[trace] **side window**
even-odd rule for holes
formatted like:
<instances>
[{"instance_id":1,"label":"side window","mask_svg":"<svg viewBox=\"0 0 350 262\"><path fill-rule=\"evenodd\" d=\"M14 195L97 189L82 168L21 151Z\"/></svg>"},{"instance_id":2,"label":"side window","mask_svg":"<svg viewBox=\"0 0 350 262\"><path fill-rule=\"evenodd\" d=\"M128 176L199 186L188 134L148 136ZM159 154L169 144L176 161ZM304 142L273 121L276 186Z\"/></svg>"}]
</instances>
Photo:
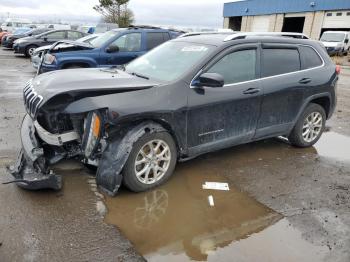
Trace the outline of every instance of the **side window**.
<instances>
[{"instance_id":1,"label":"side window","mask_svg":"<svg viewBox=\"0 0 350 262\"><path fill-rule=\"evenodd\" d=\"M323 62L319 56L313 48L306 46L300 46L299 48L300 52L302 65L302 69L307 69L316 67L321 66Z\"/></svg>"},{"instance_id":2,"label":"side window","mask_svg":"<svg viewBox=\"0 0 350 262\"><path fill-rule=\"evenodd\" d=\"M257 53L256 49L251 49L247 50L242 50L231 53L225 56L221 59L206 72L211 73L217 73L223 76L224 78L225 85L230 84L256 79L256 59Z\"/></svg>"},{"instance_id":3,"label":"side window","mask_svg":"<svg viewBox=\"0 0 350 262\"><path fill-rule=\"evenodd\" d=\"M65 31L55 31L57 32L53 32L48 34L42 37L46 37L48 39L55 39L53 40L58 39L56 40L61 39L65 39Z\"/></svg>"},{"instance_id":4,"label":"side window","mask_svg":"<svg viewBox=\"0 0 350 262\"><path fill-rule=\"evenodd\" d=\"M81 38L82 36L80 32L72 31L68 31L68 39L73 40L75 40Z\"/></svg>"},{"instance_id":5,"label":"side window","mask_svg":"<svg viewBox=\"0 0 350 262\"><path fill-rule=\"evenodd\" d=\"M7 25L9 27L13 26L12 25L12 22L8 22Z\"/></svg>"},{"instance_id":6,"label":"side window","mask_svg":"<svg viewBox=\"0 0 350 262\"><path fill-rule=\"evenodd\" d=\"M155 33L153 32L149 32L151 33L147 33L147 50L150 50L163 43L164 42L165 42L163 35L163 33L158 33L160 32Z\"/></svg>"},{"instance_id":7,"label":"side window","mask_svg":"<svg viewBox=\"0 0 350 262\"><path fill-rule=\"evenodd\" d=\"M169 33L163 33L163 36L164 42L170 40L170 36Z\"/></svg>"},{"instance_id":8,"label":"side window","mask_svg":"<svg viewBox=\"0 0 350 262\"><path fill-rule=\"evenodd\" d=\"M131 34L127 34L123 35L116 40L110 45L112 46L118 46L120 52L133 52L140 51L141 49L141 33L129 33Z\"/></svg>"},{"instance_id":9,"label":"side window","mask_svg":"<svg viewBox=\"0 0 350 262\"><path fill-rule=\"evenodd\" d=\"M297 49L284 49L272 48L270 49L263 49L262 60L262 76L265 77L299 71L301 66L300 61L299 53Z\"/></svg>"}]
</instances>

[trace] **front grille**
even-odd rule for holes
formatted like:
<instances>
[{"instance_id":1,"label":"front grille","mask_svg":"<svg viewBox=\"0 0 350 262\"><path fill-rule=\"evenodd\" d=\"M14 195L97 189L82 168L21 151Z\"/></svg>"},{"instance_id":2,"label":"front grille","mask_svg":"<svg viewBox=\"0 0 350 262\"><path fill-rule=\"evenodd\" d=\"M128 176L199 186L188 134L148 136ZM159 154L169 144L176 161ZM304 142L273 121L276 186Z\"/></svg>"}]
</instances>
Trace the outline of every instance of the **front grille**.
<instances>
[{"instance_id":1,"label":"front grille","mask_svg":"<svg viewBox=\"0 0 350 262\"><path fill-rule=\"evenodd\" d=\"M27 112L34 120L35 120L38 107L39 107L43 100L43 97L37 94L34 89L31 81L29 82L28 82L23 91L24 104Z\"/></svg>"}]
</instances>

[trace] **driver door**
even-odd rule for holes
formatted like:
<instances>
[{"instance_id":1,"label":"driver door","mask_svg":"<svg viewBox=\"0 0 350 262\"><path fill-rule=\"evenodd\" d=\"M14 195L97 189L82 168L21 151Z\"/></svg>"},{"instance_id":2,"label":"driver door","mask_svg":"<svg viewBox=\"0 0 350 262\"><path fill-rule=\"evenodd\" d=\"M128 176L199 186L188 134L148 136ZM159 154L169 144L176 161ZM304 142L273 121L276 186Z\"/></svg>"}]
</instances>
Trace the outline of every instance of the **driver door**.
<instances>
[{"instance_id":1,"label":"driver door","mask_svg":"<svg viewBox=\"0 0 350 262\"><path fill-rule=\"evenodd\" d=\"M262 93L260 82L258 79L260 75L260 53L259 46L255 44L248 44L233 47L221 54L205 68L203 69L202 73L217 73L223 76L225 84L221 87L211 88L212 87L191 88L189 94L188 129L187 127L189 153L194 155L250 141L254 137L260 112Z\"/></svg>"},{"instance_id":2,"label":"driver door","mask_svg":"<svg viewBox=\"0 0 350 262\"><path fill-rule=\"evenodd\" d=\"M119 50L120 51L108 52L108 47L104 50L101 51L101 56L102 66L106 66L121 65L129 63L132 60L145 53L142 47L142 33L129 33L121 36L109 45L109 47L114 46L112 47L118 46Z\"/></svg>"}]
</instances>

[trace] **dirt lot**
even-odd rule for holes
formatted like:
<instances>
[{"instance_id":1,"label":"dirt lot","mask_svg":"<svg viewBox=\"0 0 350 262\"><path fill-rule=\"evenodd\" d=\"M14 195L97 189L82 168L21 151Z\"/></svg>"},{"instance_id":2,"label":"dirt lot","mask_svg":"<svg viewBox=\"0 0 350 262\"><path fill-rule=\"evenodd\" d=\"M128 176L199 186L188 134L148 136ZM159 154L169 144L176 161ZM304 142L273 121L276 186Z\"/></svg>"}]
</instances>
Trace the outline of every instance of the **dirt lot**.
<instances>
[{"instance_id":1,"label":"dirt lot","mask_svg":"<svg viewBox=\"0 0 350 262\"><path fill-rule=\"evenodd\" d=\"M173 177L167 184L150 192L135 195L123 189L116 198L108 198L98 193L91 174L76 162L67 162L55 167L64 177L64 189L59 192L30 192L22 190L13 185L0 185L0 261L141 261L145 259L152 261L182 261L191 260L228 261L331 261L350 262L350 67L345 66L342 70L338 88L338 108L328 125L327 131L314 148L298 149L291 147L283 139L272 139L205 155L189 162L179 164ZM0 182L10 181L11 177L5 172L5 167L12 162L20 145L18 130L24 112L20 93L24 83L35 74L27 58L15 57L11 51L0 50L0 173ZM219 191L203 190L202 185L207 181L229 183L230 191ZM210 207L207 200L211 194L215 206Z\"/></svg>"}]
</instances>

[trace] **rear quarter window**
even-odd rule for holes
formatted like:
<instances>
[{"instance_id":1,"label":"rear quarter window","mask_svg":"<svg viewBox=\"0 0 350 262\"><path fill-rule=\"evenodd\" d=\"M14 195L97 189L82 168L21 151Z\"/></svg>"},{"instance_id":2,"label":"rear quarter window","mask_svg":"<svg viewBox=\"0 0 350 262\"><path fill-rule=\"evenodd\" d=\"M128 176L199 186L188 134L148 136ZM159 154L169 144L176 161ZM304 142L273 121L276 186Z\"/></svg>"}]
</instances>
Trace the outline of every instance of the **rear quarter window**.
<instances>
[{"instance_id":1,"label":"rear quarter window","mask_svg":"<svg viewBox=\"0 0 350 262\"><path fill-rule=\"evenodd\" d=\"M147 49L150 50L156 47L169 39L165 40L164 37L164 33L160 32L151 32L147 33Z\"/></svg>"},{"instance_id":2,"label":"rear quarter window","mask_svg":"<svg viewBox=\"0 0 350 262\"><path fill-rule=\"evenodd\" d=\"M312 47L306 46L300 46L299 49L301 58L302 68L303 69L307 69L317 67L322 65L323 63L322 59L320 57L317 53Z\"/></svg>"},{"instance_id":3,"label":"rear quarter window","mask_svg":"<svg viewBox=\"0 0 350 262\"><path fill-rule=\"evenodd\" d=\"M262 54L262 77L266 77L299 71L301 69L301 65L299 53L297 49L277 48L264 48Z\"/></svg>"}]
</instances>

